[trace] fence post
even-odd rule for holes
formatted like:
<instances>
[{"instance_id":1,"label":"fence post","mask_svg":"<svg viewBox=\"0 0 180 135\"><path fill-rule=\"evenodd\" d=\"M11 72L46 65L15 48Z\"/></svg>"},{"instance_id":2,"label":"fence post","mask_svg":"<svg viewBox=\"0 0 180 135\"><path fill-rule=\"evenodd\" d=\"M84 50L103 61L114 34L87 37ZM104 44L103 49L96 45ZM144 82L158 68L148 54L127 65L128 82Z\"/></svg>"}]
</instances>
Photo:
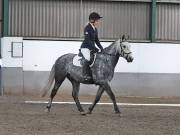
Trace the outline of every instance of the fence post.
<instances>
[{"instance_id":1,"label":"fence post","mask_svg":"<svg viewBox=\"0 0 180 135\"><path fill-rule=\"evenodd\" d=\"M3 0L3 36L8 36L8 31L9 17L9 0Z\"/></svg>"},{"instance_id":2,"label":"fence post","mask_svg":"<svg viewBox=\"0 0 180 135\"><path fill-rule=\"evenodd\" d=\"M156 2L157 4L156 0L152 0L151 5L151 14L150 18L151 16L150 23L150 38L151 42L155 42L155 37L156 39L155 35L156 37L156 11L157 9Z\"/></svg>"}]
</instances>

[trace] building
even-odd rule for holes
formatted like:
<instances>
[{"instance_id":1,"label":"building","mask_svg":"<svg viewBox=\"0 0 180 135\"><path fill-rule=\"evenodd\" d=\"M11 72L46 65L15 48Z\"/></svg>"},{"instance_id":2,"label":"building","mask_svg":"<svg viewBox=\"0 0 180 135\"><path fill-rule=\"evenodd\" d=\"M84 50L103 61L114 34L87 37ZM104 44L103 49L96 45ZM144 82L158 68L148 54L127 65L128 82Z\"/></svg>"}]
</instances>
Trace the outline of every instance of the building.
<instances>
[{"instance_id":1,"label":"building","mask_svg":"<svg viewBox=\"0 0 180 135\"><path fill-rule=\"evenodd\" d=\"M56 58L66 53L71 52L77 53L79 47L83 38L83 28L88 19L88 14L93 11L99 12L103 17L102 25L99 29L100 38L103 46L107 46L114 40L125 34L130 36L130 41L132 45L132 50L134 54L135 60L132 64L128 64L121 59L116 68L116 73L111 84L114 92L118 95L131 96L180 96L179 90L180 86L179 82L180 78L180 63L178 59L180 56L180 0L98 0L94 1L86 0L0 0L0 18L1 44L3 79L3 92L9 94L35 94L40 93L40 89L44 86L50 69ZM83 85L81 92L85 94L94 94L96 87ZM62 88L69 93L71 85L66 81ZM92 91L86 90L87 89L92 89Z\"/></svg>"}]
</instances>

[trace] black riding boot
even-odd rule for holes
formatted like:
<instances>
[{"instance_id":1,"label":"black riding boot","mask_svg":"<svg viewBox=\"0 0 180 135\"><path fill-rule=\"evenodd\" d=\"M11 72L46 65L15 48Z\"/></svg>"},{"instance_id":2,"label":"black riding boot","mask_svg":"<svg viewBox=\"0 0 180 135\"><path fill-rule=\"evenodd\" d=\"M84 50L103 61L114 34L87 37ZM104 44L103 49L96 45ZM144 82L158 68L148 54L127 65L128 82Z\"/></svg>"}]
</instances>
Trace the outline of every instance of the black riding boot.
<instances>
[{"instance_id":1,"label":"black riding boot","mask_svg":"<svg viewBox=\"0 0 180 135\"><path fill-rule=\"evenodd\" d=\"M86 81L87 80L91 79L90 72L89 62L87 61L86 61L83 66L83 72L82 70L83 76L83 77Z\"/></svg>"}]
</instances>

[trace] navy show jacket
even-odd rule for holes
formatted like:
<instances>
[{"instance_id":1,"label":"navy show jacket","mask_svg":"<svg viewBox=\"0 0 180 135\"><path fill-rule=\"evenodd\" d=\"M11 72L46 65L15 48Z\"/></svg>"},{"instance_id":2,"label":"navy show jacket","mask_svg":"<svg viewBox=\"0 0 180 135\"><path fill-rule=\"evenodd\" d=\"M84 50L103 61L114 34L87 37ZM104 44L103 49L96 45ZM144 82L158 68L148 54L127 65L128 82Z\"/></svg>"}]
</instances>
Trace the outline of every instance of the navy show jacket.
<instances>
[{"instance_id":1,"label":"navy show jacket","mask_svg":"<svg viewBox=\"0 0 180 135\"><path fill-rule=\"evenodd\" d=\"M89 22L88 24L84 29L84 40L81 46L81 48L88 48L90 50L96 50L95 44L95 42L97 46L102 50L103 50L103 48L100 43L98 37L98 32L96 27L94 30L92 26Z\"/></svg>"}]
</instances>

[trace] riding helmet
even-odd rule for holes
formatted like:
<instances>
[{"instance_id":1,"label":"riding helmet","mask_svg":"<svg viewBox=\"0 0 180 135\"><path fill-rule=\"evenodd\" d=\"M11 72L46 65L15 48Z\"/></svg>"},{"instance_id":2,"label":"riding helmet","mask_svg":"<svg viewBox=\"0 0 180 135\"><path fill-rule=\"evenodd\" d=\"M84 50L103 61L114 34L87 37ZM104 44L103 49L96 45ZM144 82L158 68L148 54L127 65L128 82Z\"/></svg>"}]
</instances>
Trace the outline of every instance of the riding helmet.
<instances>
[{"instance_id":1,"label":"riding helmet","mask_svg":"<svg viewBox=\"0 0 180 135\"><path fill-rule=\"evenodd\" d=\"M101 18L102 18L98 13L94 12L92 12L89 16L89 20L97 20Z\"/></svg>"}]
</instances>

